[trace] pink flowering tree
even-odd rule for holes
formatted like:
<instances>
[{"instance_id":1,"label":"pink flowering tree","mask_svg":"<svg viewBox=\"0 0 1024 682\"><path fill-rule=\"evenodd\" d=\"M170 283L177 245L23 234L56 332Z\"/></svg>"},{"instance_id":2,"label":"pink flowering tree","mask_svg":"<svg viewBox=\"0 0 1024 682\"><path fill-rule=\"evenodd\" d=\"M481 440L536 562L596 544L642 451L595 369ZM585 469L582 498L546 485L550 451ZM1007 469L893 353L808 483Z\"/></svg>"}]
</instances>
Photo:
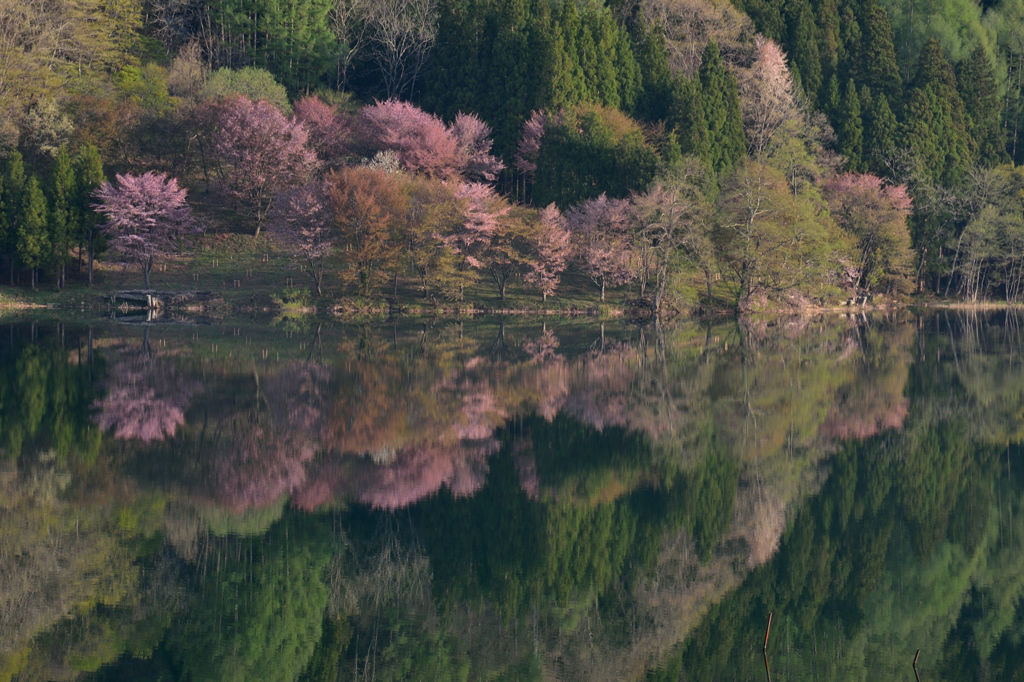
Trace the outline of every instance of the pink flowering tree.
<instances>
[{"instance_id":1,"label":"pink flowering tree","mask_svg":"<svg viewBox=\"0 0 1024 682\"><path fill-rule=\"evenodd\" d=\"M565 217L571 235L577 259L581 268L601 288L601 301L605 300L606 288L621 286L633 280L637 274L631 264L633 259L630 236L629 201L622 199L609 199L602 193L599 197L587 200L570 210Z\"/></svg>"},{"instance_id":2,"label":"pink flowering tree","mask_svg":"<svg viewBox=\"0 0 1024 682\"><path fill-rule=\"evenodd\" d=\"M255 218L257 236L277 194L289 186L303 181L313 172L317 164L316 154L307 146L308 136L306 128L296 121L290 121L273 105L265 101L252 102L242 95L227 101L221 109L215 140L215 148L227 171L226 180L223 186L225 192L247 207Z\"/></svg>"},{"instance_id":3,"label":"pink flowering tree","mask_svg":"<svg viewBox=\"0 0 1024 682\"><path fill-rule=\"evenodd\" d=\"M880 177L871 174L845 173L836 176L823 183L824 194L834 219L855 241L856 266L859 273L857 284L866 291L881 289L890 290L907 282L912 270L911 240L907 221L912 209L912 201L904 185L887 185Z\"/></svg>"},{"instance_id":4,"label":"pink flowering tree","mask_svg":"<svg viewBox=\"0 0 1024 682\"><path fill-rule=\"evenodd\" d=\"M458 141L441 119L428 113L409 103L392 99L365 107L359 112L358 131L364 145L371 152L390 150L397 154L403 168L411 172L420 172L432 177L447 178L459 171L461 156Z\"/></svg>"},{"instance_id":5,"label":"pink flowering tree","mask_svg":"<svg viewBox=\"0 0 1024 682\"><path fill-rule=\"evenodd\" d=\"M527 282L541 291L544 301L549 296L554 294L560 281L560 275L566 268L572 249L570 234L567 228L565 219L553 202L540 212L537 229L535 258L531 260L529 270L524 277Z\"/></svg>"},{"instance_id":6,"label":"pink flowering tree","mask_svg":"<svg viewBox=\"0 0 1024 682\"><path fill-rule=\"evenodd\" d=\"M171 360L153 357L148 348L128 350L113 359L107 382L107 393L93 404L95 422L103 431L113 430L114 438L147 442L160 441L174 436L178 428L185 424L185 415L193 397L201 386L200 382L184 375Z\"/></svg>"},{"instance_id":7,"label":"pink flowering tree","mask_svg":"<svg viewBox=\"0 0 1024 682\"><path fill-rule=\"evenodd\" d=\"M492 129L475 115L460 113L457 116L450 129L456 139L461 157L460 161L464 178L470 181L494 182L504 168L503 161L491 154L493 143L491 139Z\"/></svg>"},{"instance_id":8,"label":"pink flowering tree","mask_svg":"<svg viewBox=\"0 0 1024 682\"><path fill-rule=\"evenodd\" d=\"M525 220L522 210L514 210L505 199L497 195L491 186L478 183L463 183L456 192L456 199L461 201L464 219L460 229L441 238L442 242L454 253L463 257L468 266L488 276L496 285L500 301L505 302L508 281L516 275L526 275L536 266L536 226Z\"/></svg>"},{"instance_id":9,"label":"pink flowering tree","mask_svg":"<svg viewBox=\"0 0 1024 682\"><path fill-rule=\"evenodd\" d=\"M179 187L176 178L167 178L166 174L147 173L139 176L127 174L116 176L116 183L104 182L92 195L97 201L93 208L106 218L101 228L108 238L109 248L118 261L142 267L146 289L150 288L150 275L155 259L172 251L179 238L196 230L186 198L187 190Z\"/></svg>"},{"instance_id":10,"label":"pink flowering tree","mask_svg":"<svg viewBox=\"0 0 1024 682\"><path fill-rule=\"evenodd\" d=\"M403 169L437 178L446 179L458 176L469 181L493 181L504 167L501 161L491 154L491 129L474 115L460 113L450 128L440 119L407 102L392 99L366 107L360 112L357 128L363 146L367 152L394 151Z\"/></svg>"},{"instance_id":11,"label":"pink flowering tree","mask_svg":"<svg viewBox=\"0 0 1024 682\"><path fill-rule=\"evenodd\" d=\"M299 100L294 106L294 119L306 129L309 139L309 146L316 151L321 160L331 165L337 165L340 159L346 155L351 145L352 129L351 117L338 111L337 107L326 104L316 96L308 96Z\"/></svg>"},{"instance_id":12,"label":"pink flowering tree","mask_svg":"<svg viewBox=\"0 0 1024 682\"><path fill-rule=\"evenodd\" d=\"M288 246L307 266L318 295L322 295L322 286L326 261L334 250L337 239L337 233L333 226L333 215L330 209L328 189L322 181L313 181L299 187L287 190L277 199L269 226L270 233L277 240Z\"/></svg>"}]
</instances>

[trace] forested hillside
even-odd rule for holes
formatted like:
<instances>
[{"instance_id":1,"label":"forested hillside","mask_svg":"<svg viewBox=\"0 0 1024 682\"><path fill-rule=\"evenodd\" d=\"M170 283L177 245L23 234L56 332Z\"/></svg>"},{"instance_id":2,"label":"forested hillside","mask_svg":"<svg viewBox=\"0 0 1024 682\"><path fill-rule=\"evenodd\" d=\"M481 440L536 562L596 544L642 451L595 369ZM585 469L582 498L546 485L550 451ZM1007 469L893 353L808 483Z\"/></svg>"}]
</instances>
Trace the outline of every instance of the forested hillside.
<instances>
[{"instance_id":1,"label":"forested hillside","mask_svg":"<svg viewBox=\"0 0 1024 682\"><path fill-rule=\"evenodd\" d=\"M311 295L397 298L401 287L424 297L460 300L488 284L497 296L558 296L564 279L592 280L594 298L613 290L649 310L742 308L890 300L912 295L1021 301L1024 255L1024 142L1020 137L1024 59L1024 0L920 0L497 0L0 0L0 238L6 282L33 287L93 284L93 258L140 268L148 288L155 262L202 246L202 233L248 232L301 263Z\"/></svg>"}]
</instances>

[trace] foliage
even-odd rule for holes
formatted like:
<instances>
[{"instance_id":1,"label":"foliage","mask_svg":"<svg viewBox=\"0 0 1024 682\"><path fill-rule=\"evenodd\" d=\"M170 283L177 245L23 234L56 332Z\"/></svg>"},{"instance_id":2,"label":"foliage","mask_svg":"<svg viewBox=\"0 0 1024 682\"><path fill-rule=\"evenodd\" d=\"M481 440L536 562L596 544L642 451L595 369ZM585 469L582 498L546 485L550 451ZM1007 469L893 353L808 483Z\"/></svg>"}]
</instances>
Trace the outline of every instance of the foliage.
<instances>
[{"instance_id":1,"label":"foliage","mask_svg":"<svg viewBox=\"0 0 1024 682\"><path fill-rule=\"evenodd\" d=\"M255 102L267 101L286 114L291 113L291 106L285 88L276 81L271 73L263 69L252 67L245 67L237 70L222 67L212 72L206 80L202 92L202 98L207 99L230 98L241 96Z\"/></svg>"},{"instance_id":2,"label":"foliage","mask_svg":"<svg viewBox=\"0 0 1024 682\"><path fill-rule=\"evenodd\" d=\"M588 105L564 112L559 116L548 119L539 149L533 194L534 202L543 205L554 202L563 210L579 202L605 194L614 199L624 199L630 192L645 189L658 168L658 156L644 138L640 127L625 115L610 109Z\"/></svg>"},{"instance_id":3,"label":"foliage","mask_svg":"<svg viewBox=\"0 0 1024 682\"><path fill-rule=\"evenodd\" d=\"M188 190L178 187L177 179L149 172L140 176L116 175L116 184L104 182L94 193L96 211L106 217L102 228L108 239L111 250L120 261L142 267L146 289L150 287L150 274L155 259L172 251L183 236L195 232L196 227L191 215L191 210L185 199Z\"/></svg>"},{"instance_id":4,"label":"foliage","mask_svg":"<svg viewBox=\"0 0 1024 682\"><path fill-rule=\"evenodd\" d=\"M906 222L912 208L912 202L904 186L886 186L881 178L867 174L845 173L827 182L824 187L825 196L829 202L831 212L838 224L856 239L859 254L857 268L857 285L868 291L881 289L889 293L907 286L912 264L909 233Z\"/></svg>"},{"instance_id":5,"label":"foliage","mask_svg":"<svg viewBox=\"0 0 1024 682\"><path fill-rule=\"evenodd\" d=\"M297 122L287 120L278 108L265 101L254 102L239 94L227 101L219 113L218 127L214 143L216 152L227 167L227 176L222 188L228 195L245 204L256 220L256 237L277 193L289 186L304 181L316 167L316 156L307 146L308 134L305 128Z\"/></svg>"}]
</instances>

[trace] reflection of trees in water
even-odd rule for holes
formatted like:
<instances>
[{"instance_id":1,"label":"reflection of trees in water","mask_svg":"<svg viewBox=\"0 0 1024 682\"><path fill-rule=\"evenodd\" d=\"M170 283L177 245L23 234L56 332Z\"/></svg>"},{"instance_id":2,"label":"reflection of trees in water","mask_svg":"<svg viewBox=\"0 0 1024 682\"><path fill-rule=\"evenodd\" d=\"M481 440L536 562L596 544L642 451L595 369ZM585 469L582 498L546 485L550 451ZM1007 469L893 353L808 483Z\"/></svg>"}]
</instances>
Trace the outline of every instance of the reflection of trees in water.
<instances>
[{"instance_id":1,"label":"reflection of trees in water","mask_svg":"<svg viewBox=\"0 0 1024 682\"><path fill-rule=\"evenodd\" d=\"M160 441L174 436L178 428L185 424L185 415L192 398L201 387L200 381L184 373L174 359L155 355L149 345L148 327L142 348L127 348L111 354L105 395L94 404L96 422L103 431L113 430L115 439L138 439L143 442Z\"/></svg>"},{"instance_id":2,"label":"reflection of trees in water","mask_svg":"<svg viewBox=\"0 0 1024 682\"><path fill-rule=\"evenodd\" d=\"M302 486L306 479L306 465L312 460L321 440L322 420L329 382L329 373L322 365L292 363L264 377L262 386L259 374L253 373L251 398L243 402L240 410L225 415L214 423L210 451L215 457L212 467L213 484L217 500L239 513L250 508L265 507Z\"/></svg>"}]
</instances>

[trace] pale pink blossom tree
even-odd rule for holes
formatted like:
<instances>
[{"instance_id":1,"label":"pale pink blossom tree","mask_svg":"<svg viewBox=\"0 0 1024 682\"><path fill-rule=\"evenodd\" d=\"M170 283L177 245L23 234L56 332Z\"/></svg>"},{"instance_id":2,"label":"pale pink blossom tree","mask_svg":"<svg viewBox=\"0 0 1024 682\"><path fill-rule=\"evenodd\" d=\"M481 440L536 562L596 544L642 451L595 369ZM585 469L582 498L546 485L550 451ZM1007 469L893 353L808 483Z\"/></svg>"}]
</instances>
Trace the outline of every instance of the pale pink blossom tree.
<instances>
[{"instance_id":1,"label":"pale pink blossom tree","mask_svg":"<svg viewBox=\"0 0 1024 682\"><path fill-rule=\"evenodd\" d=\"M269 225L269 231L274 238L291 247L292 252L308 266L308 272L315 285L318 296L322 295L322 286L327 259L335 249L338 235L334 227L333 215L330 209L329 188L321 181L313 181L299 187L286 190L277 200Z\"/></svg>"},{"instance_id":2,"label":"pale pink blossom tree","mask_svg":"<svg viewBox=\"0 0 1024 682\"><path fill-rule=\"evenodd\" d=\"M523 131L517 147L517 153L515 157L516 168L530 177L536 170L536 162L539 156L541 141L544 135L547 118L543 111L533 111L530 117L524 124Z\"/></svg>"},{"instance_id":3,"label":"pale pink blossom tree","mask_svg":"<svg viewBox=\"0 0 1024 682\"><path fill-rule=\"evenodd\" d=\"M911 238L906 221L912 210L912 200L905 186L886 184L882 178L871 174L845 173L827 180L822 187L831 212L837 223L856 240L858 285L868 291L878 288L890 289L906 282L912 268Z\"/></svg>"},{"instance_id":4,"label":"pale pink blossom tree","mask_svg":"<svg viewBox=\"0 0 1024 682\"><path fill-rule=\"evenodd\" d=\"M98 201L92 207L107 219L101 228L107 236L110 250L118 261L142 267L146 289L150 288L150 274L155 259L172 251L179 238L196 230L190 208L186 201L187 190L179 187L176 178L168 179L166 175L149 172L139 176L127 174L116 176L116 185L105 181L92 195Z\"/></svg>"},{"instance_id":5,"label":"pale pink blossom tree","mask_svg":"<svg viewBox=\"0 0 1024 682\"><path fill-rule=\"evenodd\" d=\"M322 161L335 167L350 149L353 123L350 116L338 111L337 107L326 104L316 96L308 96L299 100L294 106L294 119L307 130L309 138L309 146L315 150Z\"/></svg>"},{"instance_id":6,"label":"pale pink blossom tree","mask_svg":"<svg viewBox=\"0 0 1024 682\"><path fill-rule=\"evenodd\" d=\"M469 182L494 181L504 168L502 161L491 154L491 128L475 115L459 113L452 125L448 126L438 117L430 114L407 102L388 100L364 108L360 113L357 128L363 146L367 152L393 151L398 156L401 166L408 171L420 173L436 178L447 179L458 176Z\"/></svg>"},{"instance_id":7,"label":"pale pink blossom tree","mask_svg":"<svg viewBox=\"0 0 1024 682\"><path fill-rule=\"evenodd\" d=\"M629 201L624 199L608 199L603 192L599 197L587 200L570 210L566 215L566 221L574 243L574 249L581 268L601 288L601 301L605 300L606 288L621 286L633 280L637 274L631 264L633 259L630 236Z\"/></svg>"},{"instance_id":8,"label":"pale pink blossom tree","mask_svg":"<svg viewBox=\"0 0 1024 682\"><path fill-rule=\"evenodd\" d=\"M788 66L785 53L777 43L759 34L756 39L756 57L752 67L739 71L739 85L743 122L751 153L756 155L765 152L775 135L787 122L801 119L804 115L794 96L794 81Z\"/></svg>"},{"instance_id":9,"label":"pale pink blossom tree","mask_svg":"<svg viewBox=\"0 0 1024 682\"><path fill-rule=\"evenodd\" d=\"M529 270L523 279L540 290L545 301L549 295L553 295L560 281L560 275L566 268L572 249L570 234L567 228L565 219L553 202L539 213L538 228L536 239L536 258L531 260Z\"/></svg>"},{"instance_id":10,"label":"pale pink blossom tree","mask_svg":"<svg viewBox=\"0 0 1024 682\"><path fill-rule=\"evenodd\" d=\"M432 115L407 102L391 99L365 107L359 112L358 129L364 145L371 151L391 150L397 154L403 168L411 172L420 172L432 177L447 178L457 173L462 165L458 140L440 118Z\"/></svg>"},{"instance_id":11,"label":"pale pink blossom tree","mask_svg":"<svg viewBox=\"0 0 1024 682\"><path fill-rule=\"evenodd\" d=\"M491 154L493 143L491 139L492 128L474 114L466 114L459 112L450 129L457 141L459 150L462 157L460 161L464 178L470 181L494 182L504 168L504 163L498 158Z\"/></svg>"},{"instance_id":12,"label":"pale pink blossom tree","mask_svg":"<svg viewBox=\"0 0 1024 682\"><path fill-rule=\"evenodd\" d=\"M462 229L442 237L442 242L455 254L462 255L469 266L488 275L497 287L500 301L505 302L507 285L510 279L517 275L525 275L534 270L536 261L536 226L524 220L521 211L515 212L506 200L498 196L490 186L477 183L463 183L456 192L456 198L463 203L464 219Z\"/></svg>"},{"instance_id":13,"label":"pale pink blossom tree","mask_svg":"<svg viewBox=\"0 0 1024 682\"><path fill-rule=\"evenodd\" d=\"M315 153L307 147L308 135L306 128L296 121L290 121L273 105L265 101L252 102L242 95L227 101L221 110L214 146L228 171L223 187L226 193L247 206L255 218L257 236L277 194L290 185L304 181L316 168L317 160Z\"/></svg>"}]
</instances>

